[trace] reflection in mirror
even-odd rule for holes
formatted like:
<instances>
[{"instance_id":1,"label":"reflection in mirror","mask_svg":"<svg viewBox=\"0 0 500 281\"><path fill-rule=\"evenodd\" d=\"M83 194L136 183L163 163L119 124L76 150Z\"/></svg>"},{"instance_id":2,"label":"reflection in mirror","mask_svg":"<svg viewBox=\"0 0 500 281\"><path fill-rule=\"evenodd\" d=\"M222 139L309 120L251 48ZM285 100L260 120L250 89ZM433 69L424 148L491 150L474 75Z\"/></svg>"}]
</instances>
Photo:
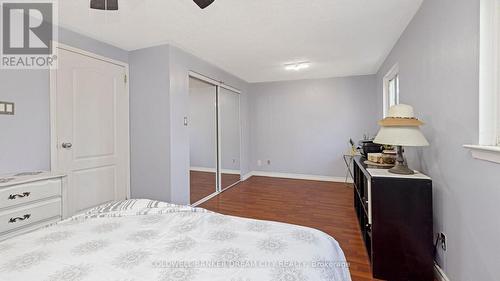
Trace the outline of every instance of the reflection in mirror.
<instances>
[{"instance_id":1,"label":"reflection in mirror","mask_svg":"<svg viewBox=\"0 0 500 281\"><path fill-rule=\"evenodd\" d=\"M217 148L216 105L216 86L194 78L189 77L189 124L190 146L190 203L192 204L216 192Z\"/></svg>"},{"instance_id":2,"label":"reflection in mirror","mask_svg":"<svg viewBox=\"0 0 500 281\"><path fill-rule=\"evenodd\" d=\"M240 181L240 173L241 175L240 165L240 98L239 94L223 88L219 88L219 116L220 134L221 180L221 188L222 190Z\"/></svg>"}]
</instances>

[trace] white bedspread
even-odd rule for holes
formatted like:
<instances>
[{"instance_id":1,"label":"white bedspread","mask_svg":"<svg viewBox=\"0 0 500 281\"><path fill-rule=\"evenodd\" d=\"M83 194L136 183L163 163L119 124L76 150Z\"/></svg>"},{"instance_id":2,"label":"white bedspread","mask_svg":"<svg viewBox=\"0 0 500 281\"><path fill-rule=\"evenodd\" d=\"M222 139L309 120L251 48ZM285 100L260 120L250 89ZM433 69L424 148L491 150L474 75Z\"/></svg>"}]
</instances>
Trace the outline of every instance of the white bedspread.
<instances>
[{"instance_id":1,"label":"white bedspread","mask_svg":"<svg viewBox=\"0 0 500 281\"><path fill-rule=\"evenodd\" d=\"M347 281L351 280L344 254L335 240L323 232L309 228L275 222L246 219L218 214L203 209L180 206L149 200L129 200L104 205L51 226L0 243L0 280L14 281L47 280L103 280L138 281L147 280L208 281L212 280L237 281L277 281L330 280Z\"/></svg>"}]
</instances>

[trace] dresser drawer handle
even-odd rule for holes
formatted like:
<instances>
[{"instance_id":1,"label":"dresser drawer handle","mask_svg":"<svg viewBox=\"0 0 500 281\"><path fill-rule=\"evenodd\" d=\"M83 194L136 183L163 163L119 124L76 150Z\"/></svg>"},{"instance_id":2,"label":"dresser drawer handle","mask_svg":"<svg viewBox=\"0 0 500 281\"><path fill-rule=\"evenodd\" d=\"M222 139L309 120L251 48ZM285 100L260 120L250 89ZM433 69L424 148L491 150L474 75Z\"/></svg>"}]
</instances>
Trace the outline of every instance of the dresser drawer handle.
<instances>
[{"instance_id":1,"label":"dresser drawer handle","mask_svg":"<svg viewBox=\"0 0 500 281\"><path fill-rule=\"evenodd\" d=\"M19 221L23 221L29 219L31 216L31 214L27 214L22 217L10 218L9 223L15 223Z\"/></svg>"},{"instance_id":2,"label":"dresser drawer handle","mask_svg":"<svg viewBox=\"0 0 500 281\"><path fill-rule=\"evenodd\" d=\"M21 194L11 194L8 199L11 200L13 200L17 198L29 197L30 196L30 192L25 192Z\"/></svg>"}]
</instances>

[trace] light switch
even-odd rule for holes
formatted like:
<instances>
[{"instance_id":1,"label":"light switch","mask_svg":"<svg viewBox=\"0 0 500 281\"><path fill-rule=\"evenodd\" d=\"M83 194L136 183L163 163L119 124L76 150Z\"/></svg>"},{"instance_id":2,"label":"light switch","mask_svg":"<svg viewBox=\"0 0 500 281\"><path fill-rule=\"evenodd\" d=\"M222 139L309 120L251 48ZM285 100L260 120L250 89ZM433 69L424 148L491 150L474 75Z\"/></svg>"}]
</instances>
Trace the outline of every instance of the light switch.
<instances>
[{"instance_id":1,"label":"light switch","mask_svg":"<svg viewBox=\"0 0 500 281\"><path fill-rule=\"evenodd\" d=\"M14 109L14 103L10 102L1 102L0 100L0 114L7 115L14 115L15 110Z\"/></svg>"}]
</instances>

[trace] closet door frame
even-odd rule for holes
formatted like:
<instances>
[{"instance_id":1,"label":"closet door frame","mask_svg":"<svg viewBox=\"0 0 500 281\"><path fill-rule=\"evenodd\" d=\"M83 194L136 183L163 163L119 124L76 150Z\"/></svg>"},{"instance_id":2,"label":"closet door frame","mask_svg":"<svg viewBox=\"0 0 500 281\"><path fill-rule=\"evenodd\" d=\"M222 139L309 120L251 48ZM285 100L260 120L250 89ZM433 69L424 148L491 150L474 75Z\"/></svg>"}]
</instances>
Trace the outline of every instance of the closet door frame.
<instances>
[{"instance_id":1,"label":"closet door frame","mask_svg":"<svg viewBox=\"0 0 500 281\"><path fill-rule=\"evenodd\" d=\"M221 140L221 132L220 128L221 124L220 115L219 99L220 87L233 92L236 94L241 95L242 92L238 89L228 85L221 81L216 80L194 71L189 71L188 76L189 77L197 79L215 86L216 88L216 128L217 132L216 145L216 191L210 195L192 204L192 206L197 206L205 202L221 193L226 190L241 182L241 138L242 133L241 130L241 97L239 100L239 120L240 126L239 130L240 154L240 180L237 182L223 189L222 188L222 176L221 172L222 162L222 148L220 140Z\"/></svg>"},{"instance_id":2,"label":"closet door frame","mask_svg":"<svg viewBox=\"0 0 500 281\"><path fill-rule=\"evenodd\" d=\"M240 171L239 180L226 187L222 188L222 151L222 146L219 140L222 140L221 130L218 130L218 166L221 167L221 169L218 173L218 180L220 184L219 187L222 192L231 188L241 182L242 175L241 172L242 137L241 120L241 91L235 89L231 87L224 87L224 85L219 86L235 94L238 95L238 112L239 134L239 165ZM217 89L217 108L218 112L217 115L220 116L219 97L219 87ZM219 128L221 120L217 119L218 124L217 128Z\"/></svg>"},{"instance_id":3,"label":"closet door frame","mask_svg":"<svg viewBox=\"0 0 500 281\"><path fill-rule=\"evenodd\" d=\"M215 157L215 188L212 193L201 199L195 202L191 203L192 206L197 206L210 199L214 197L220 193L218 172L219 168L218 153L219 148L218 141L219 143L218 137L219 138L218 134L215 135L215 151L213 156ZM218 132L218 111L217 106L218 108L218 103L217 98L219 89L217 84L212 79L208 79L202 76L196 75L193 73L189 72L189 79L193 78L197 80L201 81L211 86L215 87L215 97L214 102L215 110L215 116L212 116L215 123L216 134ZM188 120L188 124L190 124L192 120L189 120L192 116L189 116ZM189 187L191 190L191 183L190 181ZM191 157L191 149L190 151L189 157Z\"/></svg>"}]
</instances>

